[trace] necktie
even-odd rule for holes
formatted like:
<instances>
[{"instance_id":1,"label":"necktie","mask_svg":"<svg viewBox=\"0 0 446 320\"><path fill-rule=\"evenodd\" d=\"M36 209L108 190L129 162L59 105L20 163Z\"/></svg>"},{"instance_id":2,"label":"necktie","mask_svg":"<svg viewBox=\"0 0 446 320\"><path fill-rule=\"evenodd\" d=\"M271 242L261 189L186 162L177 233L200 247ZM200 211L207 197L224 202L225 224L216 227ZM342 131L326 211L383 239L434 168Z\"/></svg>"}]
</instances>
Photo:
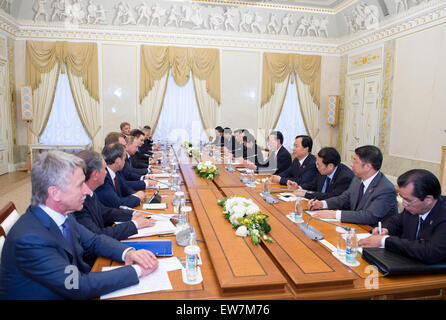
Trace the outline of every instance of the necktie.
<instances>
[{"instance_id":1,"label":"necktie","mask_svg":"<svg viewBox=\"0 0 446 320\"><path fill-rule=\"evenodd\" d=\"M358 207L361 200L363 196L364 192L364 185L365 184L361 183L360 187L357 201L356 208Z\"/></svg>"},{"instance_id":2,"label":"necktie","mask_svg":"<svg viewBox=\"0 0 446 320\"><path fill-rule=\"evenodd\" d=\"M420 239L418 237L420 229L424 221L421 217L420 215L419 218L418 225L416 235L416 240Z\"/></svg>"},{"instance_id":3,"label":"necktie","mask_svg":"<svg viewBox=\"0 0 446 320\"><path fill-rule=\"evenodd\" d=\"M324 184L322 189L321 192L324 193L325 193L328 188L329 185L331 181L332 180L328 177L327 177Z\"/></svg>"},{"instance_id":4,"label":"necktie","mask_svg":"<svg viewBox=\"0 0 446 320\"><path fill-rule=\"evenodd\" d=\"M72 240L70 226L67 218L64 223L62 225L62 233L64 237L67 242L72 254L73 258L73 264L77 266L77 263L76 252L74 248L74 245Z\"/></svg>"},{"instance_id":5,"label":"necktie","mask_svg":"<svg viewBox=\"0 0 446 320\"><path fill-rule=\"evenodd\" d=\"M114 186L116 193L118 189L117 186L117 178L115 175L114 180Z\"/></svg>"}]
</instances>

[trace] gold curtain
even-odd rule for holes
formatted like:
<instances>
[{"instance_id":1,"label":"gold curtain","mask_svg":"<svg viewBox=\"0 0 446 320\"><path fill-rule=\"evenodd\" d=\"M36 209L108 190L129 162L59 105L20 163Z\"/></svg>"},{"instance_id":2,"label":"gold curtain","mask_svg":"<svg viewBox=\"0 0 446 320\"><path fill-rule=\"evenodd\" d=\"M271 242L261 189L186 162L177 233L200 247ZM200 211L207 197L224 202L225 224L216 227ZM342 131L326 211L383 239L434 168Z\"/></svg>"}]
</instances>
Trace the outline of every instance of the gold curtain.
<instances>
[{"instance_id":1,"label":"gold curtain","mask_svg":"<svg viewBox=\"0 0 446 320\"><path fill-rule=\"evenodd\" d=\"M267 103L268 103L275 91L275 85L284 81L287 76L299 76L302 82L310 86L310 90L314 103L320 107L321 56L292 54L268 53L264 53L263 62L262 91L262 99L261 103L262 107Z\"/></svg>"},{"instance_id":2,"label":"gold curtain","mask_svg":"<svg viewBox=\"0 0 446 320\"><path fill-rule=\"evenodd\" d=\"M49 73L57 63L62 69L65 73L64 66L66 64L69 71L73 73L76 77L81 77L84 85L92 98L99 102L99 91L97 49L97 44L93 43L57 42L34 41L27 41L26 68L26 78L27 84L31 85L33 90L37 89L41 82L41 75L45 73Z\"/></svg>"},{"instance_id":3,"label":"gold curtain","mask_svg":"<svg viewBox=\"0 0 446 320\"><path fill-rule=\"evenodd\" d=\"M32 86L35 106L35 116L31 128L34 135L33 139L33 143L37 143L38 137L43 133L51 111L60 68L64 74L66 65L69 77L71 90L80 119L88 135L92 140L94 149L98 150L100 143L98 139L98 133L100 129L99 120L99 85L97 44L93 43L59 42L27 41L26 46L26 83Z\"/></svg>"},{"instance_id":4,"label":"gold curtain","mask_svg":"<svg viewBox=\"0 0 446 320\"><path fill-rule=\"evenodd\" d=\"M206 89L209 95L220 104L220 68L219 53L218 49L204 49L173 47L141 46L141 63L140 86L140 104L152 89L156 80L160 80L171 68L174 80L179 86L183 86L189 81L191 69L194 76L206 81Z\"/></svg>"}]
</instances>

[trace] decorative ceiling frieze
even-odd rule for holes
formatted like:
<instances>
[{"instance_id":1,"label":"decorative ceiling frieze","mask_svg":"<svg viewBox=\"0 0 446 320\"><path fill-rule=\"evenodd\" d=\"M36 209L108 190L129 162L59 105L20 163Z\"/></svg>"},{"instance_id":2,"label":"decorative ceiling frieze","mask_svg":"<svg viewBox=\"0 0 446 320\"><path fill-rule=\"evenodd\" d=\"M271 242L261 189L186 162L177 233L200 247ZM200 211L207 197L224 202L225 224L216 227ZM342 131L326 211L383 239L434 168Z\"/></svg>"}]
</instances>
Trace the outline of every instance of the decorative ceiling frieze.
<instances>
[{"instance_id":1,"label":"decorative ceiling frieze","mask_svg":"<svg viewBox=\"0 0 446 320\"><path fill-rule=\"evenodd\" d=\"M394 5L394 14L384 17L378 6L355 0L351 6L336 15L315 15L299 14L287 12L269 11L252 11L233 6L222 7L210 6L196 6L197 1L167 2L174 3L166 7L156 4L150 6L144 1L132 8L124 1L119 1L111 15L105 16L95 9L101 10L101 5L92 0L54 0L50 2L43 0L28 1L32 4L32 19L19 19L7 13L9 5L15 6L12 0L0 0L0 29L15 39L63 39L89 41L110 41L194 46L232 48L332 55L341 55L361 47L446 22L446 0L412 0L420 2L412 6L399 4L402 1L407 4L407 0L390 0ZM347 33L339 36L332 36L334 24L343 22ZM326 2L332 5L345 5L353 1L333 1ZM269 14L268 21L262 18L265 13ZM323 0L312 0L313 4ZM289 1L303 3L304 1Z\"/></svg>"}]
</instances>

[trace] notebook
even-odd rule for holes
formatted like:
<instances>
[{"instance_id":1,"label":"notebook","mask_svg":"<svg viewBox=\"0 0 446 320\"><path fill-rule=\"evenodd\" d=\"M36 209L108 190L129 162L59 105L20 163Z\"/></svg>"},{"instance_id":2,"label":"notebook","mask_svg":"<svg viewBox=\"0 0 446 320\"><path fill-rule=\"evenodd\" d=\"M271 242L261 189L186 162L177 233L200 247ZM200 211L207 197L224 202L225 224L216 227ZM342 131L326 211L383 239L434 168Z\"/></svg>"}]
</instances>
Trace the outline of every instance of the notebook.
<instances>
[{"instance_id":1,"label":"notebook","mask_svg":"<svg viewBox=\"0 0 446 320\"><path fill-rule=\"evenodd\" d=\"M144 249L151 251L151 252L157 256L173 256L172 241L170 240L141 240L139 241L123 241L121 242L137 250Z\"/></svg>"}]
</instances>

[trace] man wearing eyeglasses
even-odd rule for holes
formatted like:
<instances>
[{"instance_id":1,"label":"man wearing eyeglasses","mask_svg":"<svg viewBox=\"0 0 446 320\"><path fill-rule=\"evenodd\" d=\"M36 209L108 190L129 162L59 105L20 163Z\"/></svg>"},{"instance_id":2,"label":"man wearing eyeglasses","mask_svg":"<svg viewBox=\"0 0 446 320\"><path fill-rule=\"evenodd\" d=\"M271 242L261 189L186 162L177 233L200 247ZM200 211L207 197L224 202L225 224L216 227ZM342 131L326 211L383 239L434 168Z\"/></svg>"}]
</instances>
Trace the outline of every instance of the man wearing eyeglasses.
<instances>
[{"instance_id":1,"label":"man wearing eyeglasses","mask_svg":"<svg viewBox=\"0 0 446 320\"><path fill-rule=\"evenodd\" d=\"M399 188L399 194L402 199L402 204L404 208L401 214L394 215L383 223L383 228L380 235L378 227L374 229L372 236L361 240L358 245L365 248L384 247L390 251L413 258L428 264L433 264L446 260L446 204L445 197L441 195L441 187L437 178L430 171L419 169L415 169L407 172L400 176L397 181Z\"/></svg>"}]
</instances>

